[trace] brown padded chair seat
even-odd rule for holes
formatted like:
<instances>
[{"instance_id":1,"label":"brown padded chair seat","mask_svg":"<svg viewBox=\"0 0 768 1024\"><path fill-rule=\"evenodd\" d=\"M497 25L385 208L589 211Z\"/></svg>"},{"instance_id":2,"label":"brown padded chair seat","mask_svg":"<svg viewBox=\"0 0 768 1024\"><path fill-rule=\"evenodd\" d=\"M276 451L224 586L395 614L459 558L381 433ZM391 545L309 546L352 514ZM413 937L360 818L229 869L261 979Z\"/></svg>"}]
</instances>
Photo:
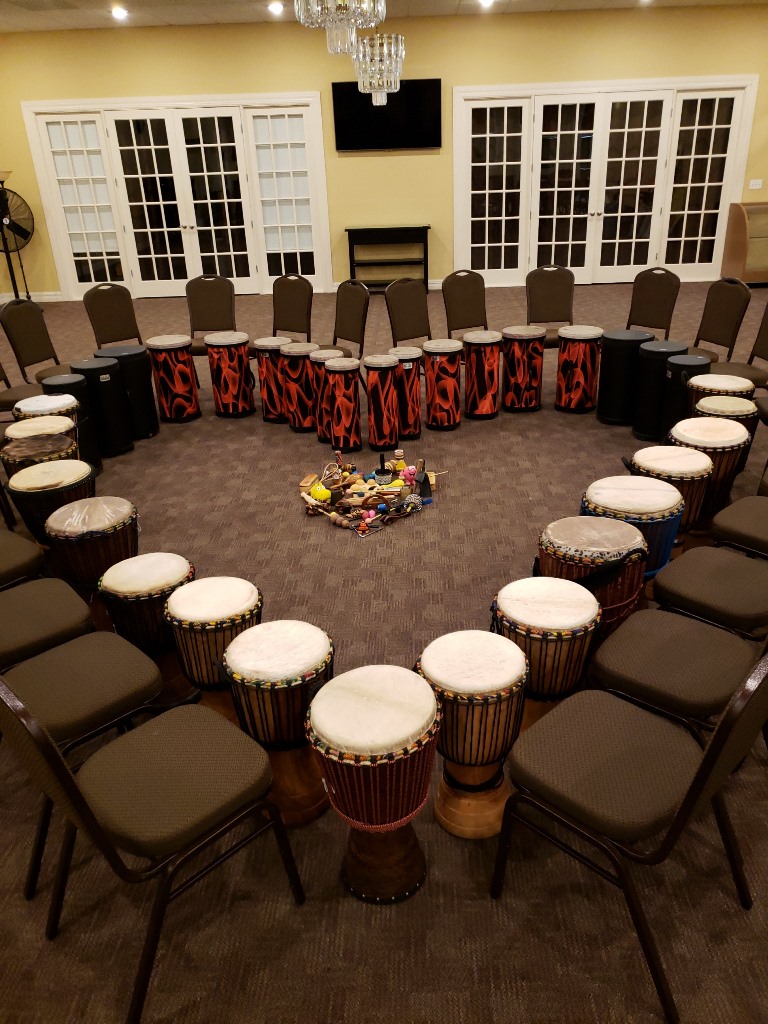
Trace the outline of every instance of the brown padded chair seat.
<instances>
[{"instance_id":1,"label":"brown padded chair seat","mask_svg":"<svg viewBox=\"0 0 768 1024\"><path fill-rule=\"evenodd\" d=\"M687 355L702 356L708 357L711 363L715 363L719 362L720 357L719 353L700 346L690 346L687 351Z\"/></svg>"},{"instance_id":2,"label":"brown padded chair seat","mask_svg":"<svg viewBox=\"0 0 768 1024\"><path fill-rule=\"evenodd\" d=\"M16 403L21 400L31 397L37 396L43 393L42 388L37 384L23 384L6 389L0 390L0 412L6 412L12 410Z\"/></svg>"},{"instance_id":3,"label":"brown padded chair seat","mask_svg":"<svg viewBox=\"0 0 768 1024\"><path fill-rule=\"evenodd\" d=\"M35 372L35 380L39 383L48 377L58 375L66 375L72 373L69 364L56 364L45 368Z\"/></svg>"},{"instance_id":4,"label":"brown padded chair seat","mask_svg":"<svg viewBox=\"0 0 768 1024\"><path fill-rule=\"evenodd\" d=\"M244 732L209 708L197 705L173 709L121 736L92 755L77 774L77 783L99 822L120 849L149 858L170 854L190 843L236 811L238 807L265 794L272 780L268 757L262 748Z\"/></svg>"},{"instance_id":5,"label":"brown padded chair seat","mask_svg":"<svg viewBox=\"0 0 768 1024\"><path fill-rule=\"evenodd\" d=\"M642 610L634 613L602 644L592 659L589 670L592 681L687 717L703 719L720 713L756 663L761 653L760 645L740 638L717 627L675 613L658 610Z\"/></svg>"},{"instance_id":6,"label":"brown padded chair seat","mask_svg":"<svg viewBox=\"0 0 768 1024\"><path fill-rule=\"evenodd\" d=\"M508 758L510 780L557 806L574 819L612 839L630 843L656 834L672 820L688 789L702 758L701 748L685 728L612 695L598 691L583 691L566 699L520 736Z\"/></svg>"},{"instance_id":7,"label":"brown padded chair seat","mask_svg":"<svg viewBox=\"0 0 768 1024\"><path fill-rule=\"evenodd\" d=\"M69 585L58 579L39 579L25 583L0 593L0 671L32 656L89 632L94 628L88 606Z\"/></svg>"},{"instance_id":8,"label":"brown padded chair seat","mask_svg":"<svg viewBox=\"0 0 768 1024\"><path fill-rule=\"evenodd\" d=\"M0 586L5 586L17 580L38 575L43 565L44 557L42 548L34 542L7 530L1 530L0 535Z\"/></svg>"},{"instance_id":9,"label":"brown padded chair seat","mask_svg":"<svg viewBox=\"0 0 768 1024\"><path fill-rule=\"evenodd\" d=\"M764 424L768 424L768 396L755 396L753 400L757 406L759 415L761 420Z\"/></svg>"},{"instance_id":10,"label":"brown padded chair seat","mask_svg":"<svg viewBox=\"0 0 768 1024\"><path fill-rule=\"evenodd\" d=\"M114 633L102 631L86 634L27 660L5 674L9 687L47 729L53 740L59 744L82 736L152 700L162 689L162 677L154 662L126 640Z\"/></svg>"},{"instance_id":11,"label":"brown padded chair seat","mask_svg":"<svg viewBox=\"0 0 768 1024\"><path fill-rule=\"evenodd\" d=\"M719 540L760 552L768 556L768 497L755 495L742 498L724 509L714 517L711 528L713 536Z\"/></svg>"},{"instance_id":12,"label":"brown padded chair seat","mask_svg":"<svg viewBox=\"0 0 768 1024\"><path fill-rule=\"evenodd\" d=\"M654 598L661 604L676 608L759 639L768 634L768 563L758 558L751 558L744 554L723 548L699 547L688 551L665 567L654 579Z\"/></svg>"},{"instance_id":13,"label":"brown padded chair seat","mask_svg":"<svg viewBox=\"0 0 768 1024\"><path fill-rule=\"evenodd\" d=\"M711 366L710 372L717 374L730 375L746 378L750 380L758 387L765 385L768 380L768 371L756 365L752 364L729 362L723 362L716 366Z\"/></svg>"}]
</instances>

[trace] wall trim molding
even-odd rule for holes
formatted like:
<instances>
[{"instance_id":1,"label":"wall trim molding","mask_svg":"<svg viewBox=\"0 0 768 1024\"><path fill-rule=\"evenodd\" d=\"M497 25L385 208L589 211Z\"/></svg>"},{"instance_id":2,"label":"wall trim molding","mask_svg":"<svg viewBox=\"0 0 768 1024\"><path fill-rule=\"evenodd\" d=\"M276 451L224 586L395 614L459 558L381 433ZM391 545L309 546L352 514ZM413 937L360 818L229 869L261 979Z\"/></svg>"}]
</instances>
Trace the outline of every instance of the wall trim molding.
<instances>
[{"instance_id":1,"label":"wall trim molding","mask_svg":"<svg viewBox=\"0 0 768 1024\"><path fill-rule=\"evenodd\" d=\"M54 291L34 292L30 292L32 301L44 303L49 302L63 301L64 297L62 291ZM12 292L8 293L0 293L0 303L4 304L14 299L15 295ZM26 296L21 295L22 298Z\"/></svg>"}]
</instances>

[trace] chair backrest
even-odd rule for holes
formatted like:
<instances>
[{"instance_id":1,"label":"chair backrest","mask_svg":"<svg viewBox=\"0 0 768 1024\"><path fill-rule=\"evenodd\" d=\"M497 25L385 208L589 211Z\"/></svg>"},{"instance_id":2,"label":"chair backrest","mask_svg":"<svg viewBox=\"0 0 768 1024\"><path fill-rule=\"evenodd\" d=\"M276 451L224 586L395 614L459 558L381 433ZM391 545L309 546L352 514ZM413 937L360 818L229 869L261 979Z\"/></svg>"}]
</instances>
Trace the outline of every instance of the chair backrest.
<instances>
[{"instance_id":1,"label":"chair backrest","mask_svg":"<svg viewBox=\"0 0 768 1024\"><path fill-rule=\"evenodd\" d=\"M26 367L51 359L58 364L59 360L53 347L41 309L36 303L28 300L12 299L0 311L0 322L11 346L23 376L26 381Z\"/></svg>"},{"instance_id":2,"label":"chair backrest","mask_svg":"<svg viewBox=\"0 0 768 1024\"><path fill-rule=\"evenodd\" d=\"M750 290L744 282L734 278L722 278L712 284L708 290L701 322L698 329L694 345L698 347L699 341L727 348L727 359L730 359L742 322L751 298Z\"/></svg>"},{"instance_id":3,"label":"chair backrest","mask_svg":"<svg viewBox=\"0 0 768 1024\"><path fill-rule=\"evenodd\" d=\"M573 314L574 276L570 269L554 265L546 265L529 272L526 278L527 324L541 324L561 322L568 324L573 324Z\"/></svg>"},{"instance_id":4,"label":"chair backrest","mask_svg":"<svg viewBox=\"0 0 768 1024\"><path fill-rule=\"evenodd\" d=\"M42 726L8 686L4 678L0 676L0 732L35 786L48 796L70 822L86 833L119 873L125 867L115 848L104 832L81 793L73 775L56 745Z\"/></svg>"},{"instance_id":5,"label":"chair backrest","mask_svg":"<svg viewBox=\"0 0 768 1024\"><path fill-rule=\"evenodd\" d=\"M400 342L422 338L431 339L427 300L427 291L423 281L419 279L401 278L388 285L385 291L385 297L394 346Z\"/></svg>"},{"instance_id":6,"label":"chair backrest","mask_svg":"<svg viewBox=\"0 0 768 1024\"><path fill-rule=\"evenodd\" d=\"M768 304L766 304L765 310L761 322L748 362L751 365L756 357L757 358L768 361Z\"/></svg>"},{"instance_id":7,"label":"chair backrest","mask_svg":"<svg viewBox=\"0 0 768 1024\"><path fill-rule=\"evenodd\" d=\"M664 267L655 267L642 271L636 275L633 285L630 309L627 321L627 329L634 327L642 327L664 332L664 339L669 338L673 314L680 287L680 277Z\"/></svg>"},{"instance_id":8,"label":"chair backrest","mask_svg":"<svg viewBox=\"0 0 768 1024\"><path fill-rule=\"evenodd\" d=\"M362 357L364 347L365 333L370 297L369 289L360 281L349 279L339 285L336 295L336 306L333 345L335 346L339 339L357 344L359 348L359 356Z\"/></svg>"},{"instance_id":9,"label":"chair backrest","mask_svg":"<svg viewBox=\"0 0 768 1024\"><path fill-rule=\"evenodd\" d=\"M83 295L83 302L94 332L97 347L112 343L133 340L142 341L136 318L131 292L125 286L113 283L103 283L94 286Z\"/></svg>"},{"instance_id":10,"label":"chair backrest","mask_svg":"<svg viewBox=\"0 0 768 1024\"><path fill-rule=\"evenodd\" d=\"M485 283L482 275L470 270L458 270L447 276L442 283L442 291L446 314L447 326L447 336L452 337L454 331L465 330L472 328L488 329L485 294Z\"/></svg>"},{"instance_id":11,"label":"chair backrest","mask_svg":"<svg viewBox=\"0 0 768 1024\"><path fill-rule=\"evenodd\" d=\"M313 295L313 287L310 281L301 275L289 274L277 278L273 284L273 336L277 336L279 331L293 335L304 334L307 341L311 343L311 318Z\"/></svg>"},{"instance_id":12,"label":"chair backrest","mask_svg":"<svg viewBox=\"0 0 768 1024\"><path fill-rule=\"evenodd\" d=\"M205 333L236 330L235 307L235 292L233 283L227 278L216 275L202 275L189 281L185 288L190 321L190 334L193 338L198 333Z\"/></svg>"},{"instance_id":13,"label":"chair backrest","mask_svg":"<svg viewBox=\"0 0 768 1024\"><path fill-rule=\"evenodd\" d=\"M764 655L732 697L709 740L694 778L669 830L667 841L673 841L681 832L689 818L704 809L705 804L724 786L735 769L748 754L768 717L768 655Z\"/></svg>"}]
</instances>

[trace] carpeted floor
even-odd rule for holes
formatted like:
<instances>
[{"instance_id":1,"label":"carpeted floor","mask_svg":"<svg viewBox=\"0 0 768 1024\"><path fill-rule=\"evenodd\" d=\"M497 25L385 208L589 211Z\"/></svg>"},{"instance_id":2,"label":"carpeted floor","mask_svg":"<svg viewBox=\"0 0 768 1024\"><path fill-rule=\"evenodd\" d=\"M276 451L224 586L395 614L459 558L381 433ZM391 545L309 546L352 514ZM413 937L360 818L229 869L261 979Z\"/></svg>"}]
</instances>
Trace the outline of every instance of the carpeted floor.
<instances>
[{"instance_id":1,"label":"carpeted floor","mask_svg":"<svg viewBox=\"0 0 768 1024\"><path fill-rule=\"evenodd\" d=\"M351 1022L470 1024L643 1024L661 1019L656 998L619 893L551 847L525 834L514 840L504 897L496 904L487 897L496 841L465 842L438 828L429 804L415 823L430 864L427 885L411 901L392 908L368 907L346 895L337 877L347 831L332 812L291 836L308 897L305 907L294 908L272 840L264 838L171 907L144 1016L146 1024ZM206 364L200 362L204 416L191 424L168 426L129 454L106 462L97 492L130 497L141 512L141 551L174 550L194 561L199 576L229 574L251 578L265 593L265 618L301 618L327 629L337 645L337 672L376 661L410 666L430 639L455 629L487 627L489 602L504 583L529 573L539 529L554 518L577 513L582 490L597 477L623 472L620 457L642 447L626 429L553 412L555 353L546 353L545 407L539 414L464 423L455 434L432 434L405 448L410 461L424 456L430 469L445 470L433 508L364 542L303 513L296 484L307 471L320 469L329 452L312 438L252 418L228 421L214 417ZM151 893L120 884L86 842L78 846L60 937L51 944L42 935L60 823L55 824L38 899L26 905L20 891L38 801L0 743L3 828L0 834L0 1023L5 1024L110 1024L124 1019ZM728 790L756 902L750 914L740 909L712 820L698 821L671 860L660 868L638 871L639 886L685 1021L701 1024L760 1024L768 1018L768 756L761 740ZM48 327L62 360L92 351L92 334L80 305L59 303L46 307ZM623 327L631 286L577 288L576 321ZM183 299L138 301L138 319L145 337L187 328ZM685 285L681 291L672 337L691 338L701 314L706 285ZM489 322L493 328L524 321L523 289L489 291ZM272 332L268 297L238 297L238 326L255 337ZM768 431L760 427L746 470L737 481L733 497L754 493L768 453ZM372 298L366 350L386 351L390 343L383 297ZM745 358L753 342L768 294L755 289L734 358ZM314 341L330 340L333 296L315 297ZM429 295L434 336L445 331L440 293ZM0 357L8 369L14 364L2 339ZM366 466L376 460L364 451L358 461Z\"/></svg>"}]
</instances>

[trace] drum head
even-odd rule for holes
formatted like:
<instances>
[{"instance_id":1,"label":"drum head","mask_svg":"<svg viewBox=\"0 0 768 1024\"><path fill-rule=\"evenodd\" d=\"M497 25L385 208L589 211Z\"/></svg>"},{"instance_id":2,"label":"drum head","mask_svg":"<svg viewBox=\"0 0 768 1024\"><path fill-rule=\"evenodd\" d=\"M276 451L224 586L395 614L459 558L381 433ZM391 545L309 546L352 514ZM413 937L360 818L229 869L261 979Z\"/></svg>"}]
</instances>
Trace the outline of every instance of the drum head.
<instances>
[{"instance_id":1,"label":"drum head","mask_svg":"<svg viewBox=\"0 0 768 1024\"><path fill-rule=\"evenodd\" d=\"M253 347L259 351L279 351L286 343L286 339L278 337L266 337L255 339L252 343Z\"/></svg>"},{"instance_id":2,"label":"drum head","mask_svg":"<svg viewBox=\"0 0 768 1024\"><path fill-rule=\"evenodd\" d=\"M26 459L37 459L42 460L51 456L75 451L76 447L74 440L66 435L58 434L56 435L42 435L10 441L2 448L2 457L11 461L20 461Z\"/></svg>"},{"instance_id":3,"label":"drum head","mask_svg":"<svg viewBox=\"0 0 768 1024\"><path fill-rule=\"evenodd\" d=\"M25 416L35 416L64 414L70 411L77 410L79 403L71 394L43 394L20 400L14 405L14 411Z\"/></svg>"},{"instance_id":4,"label":"drum head","mask_svg":"<svg viewBox=\"0 0 768 1024\"><path fill-rule=\"evenodd\" d=\"M632 461L639 469L672 477L705 477L712 473L713 466L712 461L706 453L700 452L695 449L668 445L663 446L651 446L640 450L632 456Z\"/></svg>"},{"instance_id":5,"label":"drum head","mask_svg":"<svg viewBox=\"0 0 768 1024\"><path fill-rule=\"evenodd\" d=\"M75 426L74 421L67 416L53 415L46 415L22 420L8 424L5 431L5 439L12 440L47 435L63 434L73 430Z\"/></svg>"},{"instance_id":6,"label":"drum head","mask_svg":"<svg viewBox=\"0 0 768 1024\"><path fill-rule=\"evenodd\" d=\"M670 436L680 443L708 449L737 446L748 441L749 433L743 425L733 420L719 417L695 417L677 422L670 432Z\"/></svg>"},{"instance_id":7,"label":"drum head","mask_svg":"<svg viewBox=\"0 0 768 1024\"><path fill-rule=\"evenodd\" d=\"M121 497L107 496L100 496L78 500L64 505L52 513L45 522L45 529L48 534L55 537L74 538L87 534L106 531L128 522L136 513L136 508L131 502Z\"/></svg>"},{"instance_id":8,"label":"drum head","mask_svg":"<svg viewBox=\"0 0 768 1024\"><path fill-rule=\"evenodd\" d=\"M92 471L90 464L77 460L58 460L38 464L21 470L12 476L8 485L11 490L30 492L40 491L60 488L72 485L86 479Z\"/></svg>"},{"instance_id":9,"label":"drum head","mask_svg":"<svg viewBox=\"0 0 768 1024\"><path fill-rule=\"evenodd\" d=\"M434 355L454 353L463 351L463 342L453 339L435 339L425 341L423 348L423 353Z\"/></svg>"},{"instance_id":10,"label":"drum head","mask_svg":"<svg viewBox=\"0 0 768 1024\"><path fill-rule=\"evenodd\" d=\"M731 375L706 373L691 377L688 382L689 387L709 391L726 393L730 392L739 393L747 392L751 394L755 390L755 385L750 379Z\"/></svg>"},{"instance_id":11,"label":"drum head","mask_svg":"<svg viewBox=\"0 0 768 1024\"><path fill-rule=\"evenodd\" d=\"M596 340L601 338L603 334L602 328L588 325L572 325L560 328L558 332L559 337L570 340Z\"/></svg>"},{"instance_id":12,"label":"drum head","mask_svg":"<svg viewBox=\"0 0 768 1024\"><path fill-rule=\"evenodd\" d=\"M576 516L561 519L549 524L542 533L539 542L541 546L550 546L555 548L566 556L604 561L616 560L633 551L647 551L647 544L640 530L631 524L621 520L598 516Z\"/></svg>"},{"instance_id":13,"label":"drum head","mask_svg":"<svg viewBox=\"0 0 768 1024\"><path fill-rule=\"evenodd\" d=\"M363 360L363 364L366 368L377 369L384 369L397 367L399 359L396 356L387 354L365 356Z\"/></svg>"},{"instance_id":14,"label":"drum head","mask_svg":"<svg viewBox=\"0 0 768 1024\"><path fill-rule=\"evenodd\" d=\"M669 512L676 508L683 499L679 490L665 481L643 476L614 476L601 479L592 483L587 490L585 496L588 502L615 512L639 515L651 515Z\"/></svg>"},{"instance_id":15,"label":"drum head","mask_svg":"<svg viewBox=\"0 0 768 1024\"><path fill-rule=\"evenodd\" d=\"M373 755L395 753L409 746L426 732L434 722L437 712L437 702L432 688L420 675L398 666L372 665L352 670L336 677L324 685L315 696L310 707L310 724L318 739L333 748L350 754Z\"/></svg>"},{"instance_id":16,"label":"drum head","mask_svg":"<svg viewBox=\"0 0 768 1024\"><path fill-rule=\"evenodd\" d=\"M235 345L241 345L248 342L249 338L247 333L235 331L222 331L210 333L204 336L203 340L205 344L218 347L223 347Z\"/></svg>"},{"instance_id":17,"label":"drum head","mask_svg":"<svg viewBox=\"0 0 768 1024\"><path fill-rule=\"evenodd\" d=\"M546 339L546 329L542 327L534 325L516 325L505 327L502 332L502 337L513 340Z\"/></svg>"},{"instance_id":18,"label":"drum head","mask_svg":"<svg viewBox=\"0 0 768 1024\"><path fill-rule=\"evenodd\" d=\"M421 358L423 354L422 350L416 346L397 346L390 349L388 354L397 358L399 362L406 362L415 361Z\"/></svg>"},{"instance_id":19,"label":"drum head","mask_svg":"<svg viewBox=\"0 0 768 1024\"><path fill-rule=\"evenodd\" d=\"M199 579L181 586L170 595L167 604L167 612L171 617L181 621L197 623L213 623L240 616L254 609L259 602L259 592L253 584L243 579L223 576Z\"/></svg>"},{"instance_id":20,"label":"drum head","mask_svg":"<svg viewBox=\"0 0 768 1024\"><path fill-rule=\"evenodd\" d=\"M497 343L502 340L502 333L495 331L484 331L472 331L466 332L463 336L463 342L467 344L476 344L485 345Z\"/></svg>"},{"instance_id":21,"label":"drum head","mask_svg":"<svg viewBox=\"0 0 768 1024\"><path fill-rule=\"evenodd\" d=\"M525 677L527 666L524 654L514 642L500 635L481 630L466 630L448 634L438 638L426 647L420 658L422 672L428 681L447 691L466 694L494 693L508 688L519 682Z\"/></svg>"},{"instance_id":22,"label":"drum head","mask_svg":"<svg viewBox=\"0 0 768 1024\"><path fill-rule=\"evenodd\" d=\"M325 364L328 371L331 372L335 371L344 372L352 370L358 370L360 365L360 360L353 357L340 357L329 361Z\"/></svg>"},{"instance_id":23,"label":"drum head","mask_svg":"<svg viewBox=\"0 0 768 1024\"><path fill-rule=\"evenodd\" d=\"M543 630L566 631L592 623L598 614L600 606L592 593L576 582L552 577L532 577L515 581L504 587L498 594L496 600L498 608L504 616L519 624Z\"/></svg>"},{"instance_id":24,"label":"drum head","mask_svg":"<svg viewBox=\"0 0 768 1024\"><path fill-rule=\"evenodd\" d=\"M320 348L314 351L310 355L310 361L316 363L325 363L333 359L340 358L340 350L336 347L331 347L329 348Z\"/></svg>"},{"instance_id":25,"label":"drum head","mask_svg":"<svg viewBox=\"0 0 768 1024\"><path fill-rule=\"evenodd\" d=\"M162 335L147 339L144 343L148 349L166 350L180 348L191 345L192 339L189 335L173 334L171 335Z\"/></svg>"},{"instance_id":26,"label":"drum head","mask_svg":"<svg viewBox=\"0 0 768 1024\"><path fill-rule=\"evenodd\" d=\"M729 395L711 395L703 398L698 401L695 408L696 412L705 415L740 417L754 415L758 412L756 403L750 399Z\"/></svg>"},{"instance_id":27,"label":"drum head","mask_svg":"<svg viewBox=\"0 0 768 1024\"><path fill-rule=\"evenodd\" d=\"M99 584L99 589L125 597L153 594L181 584L188 576L192 568L188 560L176 554L163 552L150 552L119 561L106 571Z\"/></svg>"},{"instance_id":28,"label":"drum head","mask_svg":"<svg viewBox=\"0 0 768 1024\"><path fill-rule=\"evenodd\" d=\"M251 627L235 638L225 651L224 661L227 668L247 682L262 683L272 683L295 679L320 667L331 652L330 639L324 631L311 624L296 620L276 620Z\"/></svg>"},{"instance_id":29,"label":"drum head","mask_svg":"<svg viewBox=\"0 0 768 1024\"><path fill-rule=\"evenodd\" d=\"M284 340L280 349L281 355L292 356L300 356L309 355L320 347L314 343L304 342L297 342L288 340Z\"/></svg>"}]
</instances>

